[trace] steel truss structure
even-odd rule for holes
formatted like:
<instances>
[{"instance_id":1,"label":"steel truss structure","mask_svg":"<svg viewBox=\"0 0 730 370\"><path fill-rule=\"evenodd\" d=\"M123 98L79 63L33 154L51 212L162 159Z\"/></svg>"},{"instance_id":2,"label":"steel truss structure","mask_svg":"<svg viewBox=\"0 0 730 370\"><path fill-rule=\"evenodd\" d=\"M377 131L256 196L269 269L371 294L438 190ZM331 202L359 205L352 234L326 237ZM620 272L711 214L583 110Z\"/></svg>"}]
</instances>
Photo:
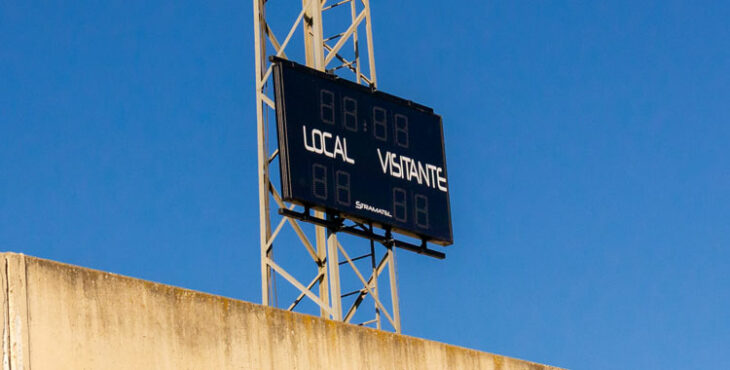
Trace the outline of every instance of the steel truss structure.
<instances>
[{"instance_id":1,"label":"steel truss structure","mask_svg":"<svg viewBox=\"0 0 730 370\"><path fill-rule=\"evenodd\" d=\"M255 43L255 64L258 164L258 181L262 304L272 306L277 305L275 277L280 276L300 292L286 309L294 310L305 297L317 305L322 317L350 323L365 300L372 300L375 318L358 323L382 329L384 324L400 334L401 328L396 277L395 243L388 232L384 237L376 237L371 225L356 223L349 225L335 215L325 215L319 211L310 216L308 209L298 213L295 205L284 202L271 179L271 167L275 165L278 149L269 152L269 115L276 109L271 89L272 69L270 57L274 56L294 60L286 53L297 46L291 42L294 35L300 29L303 34L304 61L308 67L332 73L349 74L352 80L376 88L377 82L374 58L370 5L368 0L302 0L301 8L282 41L277 37L266 13L266 0L253 0ZM274 259L275 241L286 225L292 228L300 244L312 258L306 262L314 276L308 283L302 283ZM353 258L338 236L341 231L370 236L370 252ZM360 287L344 294L341 290L340 266L347 266L356 277ZM339 32L325 37L323 33L323 18L335 17L333 24L346 25ZM386 307L380 294L385 286L377 283L386 274L390 291L390 307ZM300 221L314 223L314 244L308 237L304 226ZM363 59L360 50L360 41L363 31L366 47ZM370 261L367 270L356 265ZM347 309L343 309L343 299L349 302ZM283 257L278 251L276 257Z\"/></svg>"}]
</instances>

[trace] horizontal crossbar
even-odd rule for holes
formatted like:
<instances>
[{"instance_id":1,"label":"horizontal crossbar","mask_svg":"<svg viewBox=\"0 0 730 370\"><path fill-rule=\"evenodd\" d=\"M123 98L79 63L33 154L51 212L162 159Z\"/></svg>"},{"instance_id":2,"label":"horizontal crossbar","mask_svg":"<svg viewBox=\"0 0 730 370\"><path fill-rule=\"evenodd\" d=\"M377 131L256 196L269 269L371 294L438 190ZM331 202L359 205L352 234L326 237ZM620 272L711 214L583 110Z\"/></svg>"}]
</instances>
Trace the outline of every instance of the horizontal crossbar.
<instances>
[{"instance_id":1,"label":"horizontal crossbar","mask_svg":"<svg viewBox=\"0 0 730 370\"><path fill-rule=\"evenodd\" d=\"M354 258L350 261L355 261L366 258L372 256L372 254L370 253L363 255ZM349 262L347 261L342 261L338 263L340 264L338 265L343 265Z\"/></svg>"}]
</instances>

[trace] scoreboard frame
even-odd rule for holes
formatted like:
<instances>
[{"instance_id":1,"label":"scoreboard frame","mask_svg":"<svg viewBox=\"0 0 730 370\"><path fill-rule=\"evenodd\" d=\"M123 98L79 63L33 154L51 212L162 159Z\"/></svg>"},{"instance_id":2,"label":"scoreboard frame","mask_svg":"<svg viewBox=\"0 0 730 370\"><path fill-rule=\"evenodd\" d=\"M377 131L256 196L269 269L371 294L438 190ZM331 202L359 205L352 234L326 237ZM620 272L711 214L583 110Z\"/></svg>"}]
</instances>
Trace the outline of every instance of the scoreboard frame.
<instances>
[{"instance_id":1,"label":"scoreboard frame","mask_svg":"<svg viewBox=\"0 0 730 370\"><path fill-rule=\"evenodd\" d=\"M420 250L425 250L426 242L446 246L454 243L442 119L431 108L281 58L272 57L277 124L280 176L283 200L306 207L304 215L284 209L284 215L295 216L306 221L332 226L331 222L315 219L308 215L309 209L325 211L330 219L349 219L355 222L373 225L387 231L384 240L392 240L391 231L421 240ZM392 196L392 207L386 206L382 200L385 187ZM352 233L375 240L372 228L369 233ZM365 191L362 183L372 178L370 185ZM369 142L357 135L361 132L371 138ZM372 107L365 114L358 106ZM312 100L318 101L317 108L312 107Z\"/></svg>"}]
</instances>

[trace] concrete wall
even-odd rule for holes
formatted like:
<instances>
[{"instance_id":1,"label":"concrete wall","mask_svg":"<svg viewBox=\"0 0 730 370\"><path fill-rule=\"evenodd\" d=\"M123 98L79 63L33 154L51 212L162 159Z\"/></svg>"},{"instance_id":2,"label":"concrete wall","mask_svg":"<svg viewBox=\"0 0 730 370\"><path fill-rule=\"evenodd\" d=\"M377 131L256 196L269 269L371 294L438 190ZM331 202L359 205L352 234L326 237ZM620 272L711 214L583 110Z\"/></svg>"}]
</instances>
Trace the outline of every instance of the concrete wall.
<instances>
[{"instance_id":1,"label":"concrete wall","mask_svg":"<svg viewBox=\"0 0 730 370\"><path fill-rule=\"evenodd\" d=\"M449 345L336 322L211 295L12 253L1 253L0 258L3 317L3 369L392 369L547 369L551 367Z\"/></svg>"}]
</instances>

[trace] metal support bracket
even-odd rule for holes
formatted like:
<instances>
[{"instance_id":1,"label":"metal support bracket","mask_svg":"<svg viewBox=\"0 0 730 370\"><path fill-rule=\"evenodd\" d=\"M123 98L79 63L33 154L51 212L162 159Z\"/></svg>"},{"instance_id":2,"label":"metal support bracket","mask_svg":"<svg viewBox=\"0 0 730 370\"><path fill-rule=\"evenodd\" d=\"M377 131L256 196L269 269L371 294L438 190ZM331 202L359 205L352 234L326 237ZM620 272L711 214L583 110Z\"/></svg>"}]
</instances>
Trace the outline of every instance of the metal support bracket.
<instances>
[{"instance_id":1,"label":"metal support bracket","mask_svg":"<svg viewBox=\"0 0 730 370\"><path fill-rule=\"evenodd\" d=\"M380 243L386 247L393 246L423 255L439 259L445 259L445 253L427 248L427 240L422 239L420 245L416 245L402 241L393 239L391 230L385 229L385 235L380 235L368 230L361 230L356 227L358 225L348 226L344 225L344 219L336 215L332 216L332 220L323 219L311 215L309 207L305 207L304 212L298 212L285 208L280 208L278 212L283 216L325 227L332 232L342 232L361 237Z\"/></svg>"}]
</instances>

